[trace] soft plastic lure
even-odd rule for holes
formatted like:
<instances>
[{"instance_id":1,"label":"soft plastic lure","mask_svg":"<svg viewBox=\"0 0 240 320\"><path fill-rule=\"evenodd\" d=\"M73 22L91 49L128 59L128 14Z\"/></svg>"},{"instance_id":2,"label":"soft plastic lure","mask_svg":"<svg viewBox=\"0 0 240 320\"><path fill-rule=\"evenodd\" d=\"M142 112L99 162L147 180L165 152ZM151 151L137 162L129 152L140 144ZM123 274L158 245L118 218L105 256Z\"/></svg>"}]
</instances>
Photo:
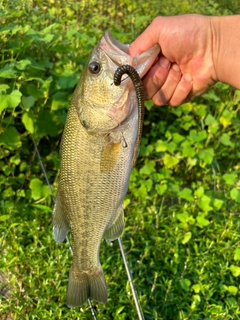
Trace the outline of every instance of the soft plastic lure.
<instances>
[{"instance_id":1,"label":"soft plastic lure","mask_svg":"<svg viewBox=\"0 0 240 320\"><path fill-rule=\"evenodd\" d=\"M121 84L122 80L121 80L123 75L126 74L130 77L135 87L138 104L138 130L136 144L135 151L133 157L133 165L135 165L136 159L138 155L139 145L140 147L140 141L142 134L142 130L144 118L144 94L142 82L140 77L138 73L132 66L128 65L123 65L119 67L115 70L114 77L114 83L117 87Z\"/></svg>"}]
</instances>

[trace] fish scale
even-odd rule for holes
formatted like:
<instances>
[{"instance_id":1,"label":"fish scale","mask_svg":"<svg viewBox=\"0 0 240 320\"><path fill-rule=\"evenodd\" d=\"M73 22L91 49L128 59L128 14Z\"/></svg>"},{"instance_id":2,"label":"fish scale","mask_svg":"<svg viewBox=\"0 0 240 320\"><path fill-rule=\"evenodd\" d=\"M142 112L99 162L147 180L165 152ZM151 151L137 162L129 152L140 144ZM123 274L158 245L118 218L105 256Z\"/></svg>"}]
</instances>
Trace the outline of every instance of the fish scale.
<instances>
[{"instance_id":1,"label":"fish scale","mask_svg":"<svg viewBox=\"0 0 240 320\"><path fill-rule=\"evenodd\" d=\"M105 33L98 46L93 50L73 95L68 114L61 143L60 162L60 177L57 196L53 216L53 229L54 239L60 243L66 238L69 228L72 234L72 242L73 260L69 275L69 279L67 291L67 304L70 308L82 305L89 297L101 303L107 303L107 286L99 258L100 245L103 238L110 241L120 237L124 228L123 200L127 191L129 179L138 132L138 113L136 95L130 79L125 81L118 87L112 86L114 72L119 65L119 59L132 66L135 61L127 52L128 46L123 50L124 46ZM142 76L148 69L158 53L160 48L156 47L138 57L140 72ZM109 97L107 105L105 96L101 97L103 93ZM93 74L91 69L92 65L96 66ZM95 70L99 68L99 73L95 74ZM94 82L94 91L91 90ZM109 100L112 96L112 104Z\"/></svg>"}]
</instances>

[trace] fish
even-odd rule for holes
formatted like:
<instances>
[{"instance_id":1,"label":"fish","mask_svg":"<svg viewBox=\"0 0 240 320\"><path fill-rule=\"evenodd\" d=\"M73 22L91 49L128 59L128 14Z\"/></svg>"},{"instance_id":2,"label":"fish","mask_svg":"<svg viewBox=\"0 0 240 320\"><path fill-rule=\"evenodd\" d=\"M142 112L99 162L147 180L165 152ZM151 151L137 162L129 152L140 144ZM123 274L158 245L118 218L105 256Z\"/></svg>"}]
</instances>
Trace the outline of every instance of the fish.
<instances>
[{"instance_id":1,"label":"fish","mask_svg":"<svg viewBox=\"0 0 240 320\"><path fill-rule=\"evenodd\" d=\"M102 239L113 241L122 235L124 228L124 218L123 201L127 192L131 169L137 155L135 149L138 139L138 111L136 94L130 77L123 78L119 86L115 86L113 82L114 74L117 68L123 65L129 65L135 69L141 78L147 73L160 51L160 47L156 45L147 51L135 57L128 54L129 44L123 44L111 36L107 30L90 54L72 97L69 108L60 146L60 174L55 206L53 212L53 238L58 243L63 243L70 229L72 237L72 249L73 253L72 264L70 268L66 297L67 306L71 308L82 306L89 298L106 305L108 295L106 282L99 256Z\"/></svg>"}]
</instances>

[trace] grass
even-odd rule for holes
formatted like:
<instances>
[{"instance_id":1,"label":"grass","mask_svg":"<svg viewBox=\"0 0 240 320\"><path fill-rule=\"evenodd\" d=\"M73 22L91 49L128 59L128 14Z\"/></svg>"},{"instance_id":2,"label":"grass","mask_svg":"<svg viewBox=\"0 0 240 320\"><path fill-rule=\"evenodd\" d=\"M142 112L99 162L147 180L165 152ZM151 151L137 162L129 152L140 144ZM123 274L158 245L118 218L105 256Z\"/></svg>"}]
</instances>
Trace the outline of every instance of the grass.
<instances>
[{"instance_id":1,"label":"grass","mask_svg":"<svg viewBox=\"0 0 240 320\"><path fill-rule=\"evenodd\" d=\"M78 3L71 1L64 3L53 0L48 2L40 1L0 2L0 18L2 22L0 33L1 44L0 81L0 232L0 273L3 283L0 287L0 319L93 319L87 304L77 309L67 309L65 302L68 274L72 259L67 244L57 245L52 239L52 202L30 136L34 134L53 188L56 193L59 164L58 149L69 101L88 54L106 28L121 42L130 42L144 29L155 15L194 12L210 14L228 14L229 10L223 1L166 1L161 4L157 1L95 1ZM239 148L240 128L239 117L240 93L229 86L218 84L202 97L176 108L158 108L148 101L138 165L132 172L129 190L125 200L126 227L122 239L146 320L185 320L240 319L240 268L239 205L240 201L239 178L240 155ZM138 319L117 241L110 245L104 242L101 247L101 259L109 289L109 298L106 306L93 303L99 319ZM8 106L3 105L3 99L9 99ZM9 287L8 296L2 290Z\"/></svg>"}]
</instances>

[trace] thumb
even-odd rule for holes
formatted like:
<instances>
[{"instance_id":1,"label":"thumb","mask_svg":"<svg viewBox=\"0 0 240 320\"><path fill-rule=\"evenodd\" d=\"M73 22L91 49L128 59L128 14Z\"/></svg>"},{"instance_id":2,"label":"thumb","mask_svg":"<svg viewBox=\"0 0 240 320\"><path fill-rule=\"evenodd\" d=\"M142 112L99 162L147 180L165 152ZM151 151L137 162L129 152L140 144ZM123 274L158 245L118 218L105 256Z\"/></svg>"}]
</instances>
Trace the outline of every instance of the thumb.
<instances>
[{"instance_id":1,"label":"thumb","mask_svg":"<svg viewBox=\"0 0 240 320\"><path fill-rule=\"evenodd\" d=\"M128 51L130 55L134 57L146 51L152 47L156 44L159 44L159 39L160 29L159 22L157 25L156 21L156 17L150 25L146 28L144 32L139 36L130 44L129 49Z\"/></svg>"}]
</instances>

